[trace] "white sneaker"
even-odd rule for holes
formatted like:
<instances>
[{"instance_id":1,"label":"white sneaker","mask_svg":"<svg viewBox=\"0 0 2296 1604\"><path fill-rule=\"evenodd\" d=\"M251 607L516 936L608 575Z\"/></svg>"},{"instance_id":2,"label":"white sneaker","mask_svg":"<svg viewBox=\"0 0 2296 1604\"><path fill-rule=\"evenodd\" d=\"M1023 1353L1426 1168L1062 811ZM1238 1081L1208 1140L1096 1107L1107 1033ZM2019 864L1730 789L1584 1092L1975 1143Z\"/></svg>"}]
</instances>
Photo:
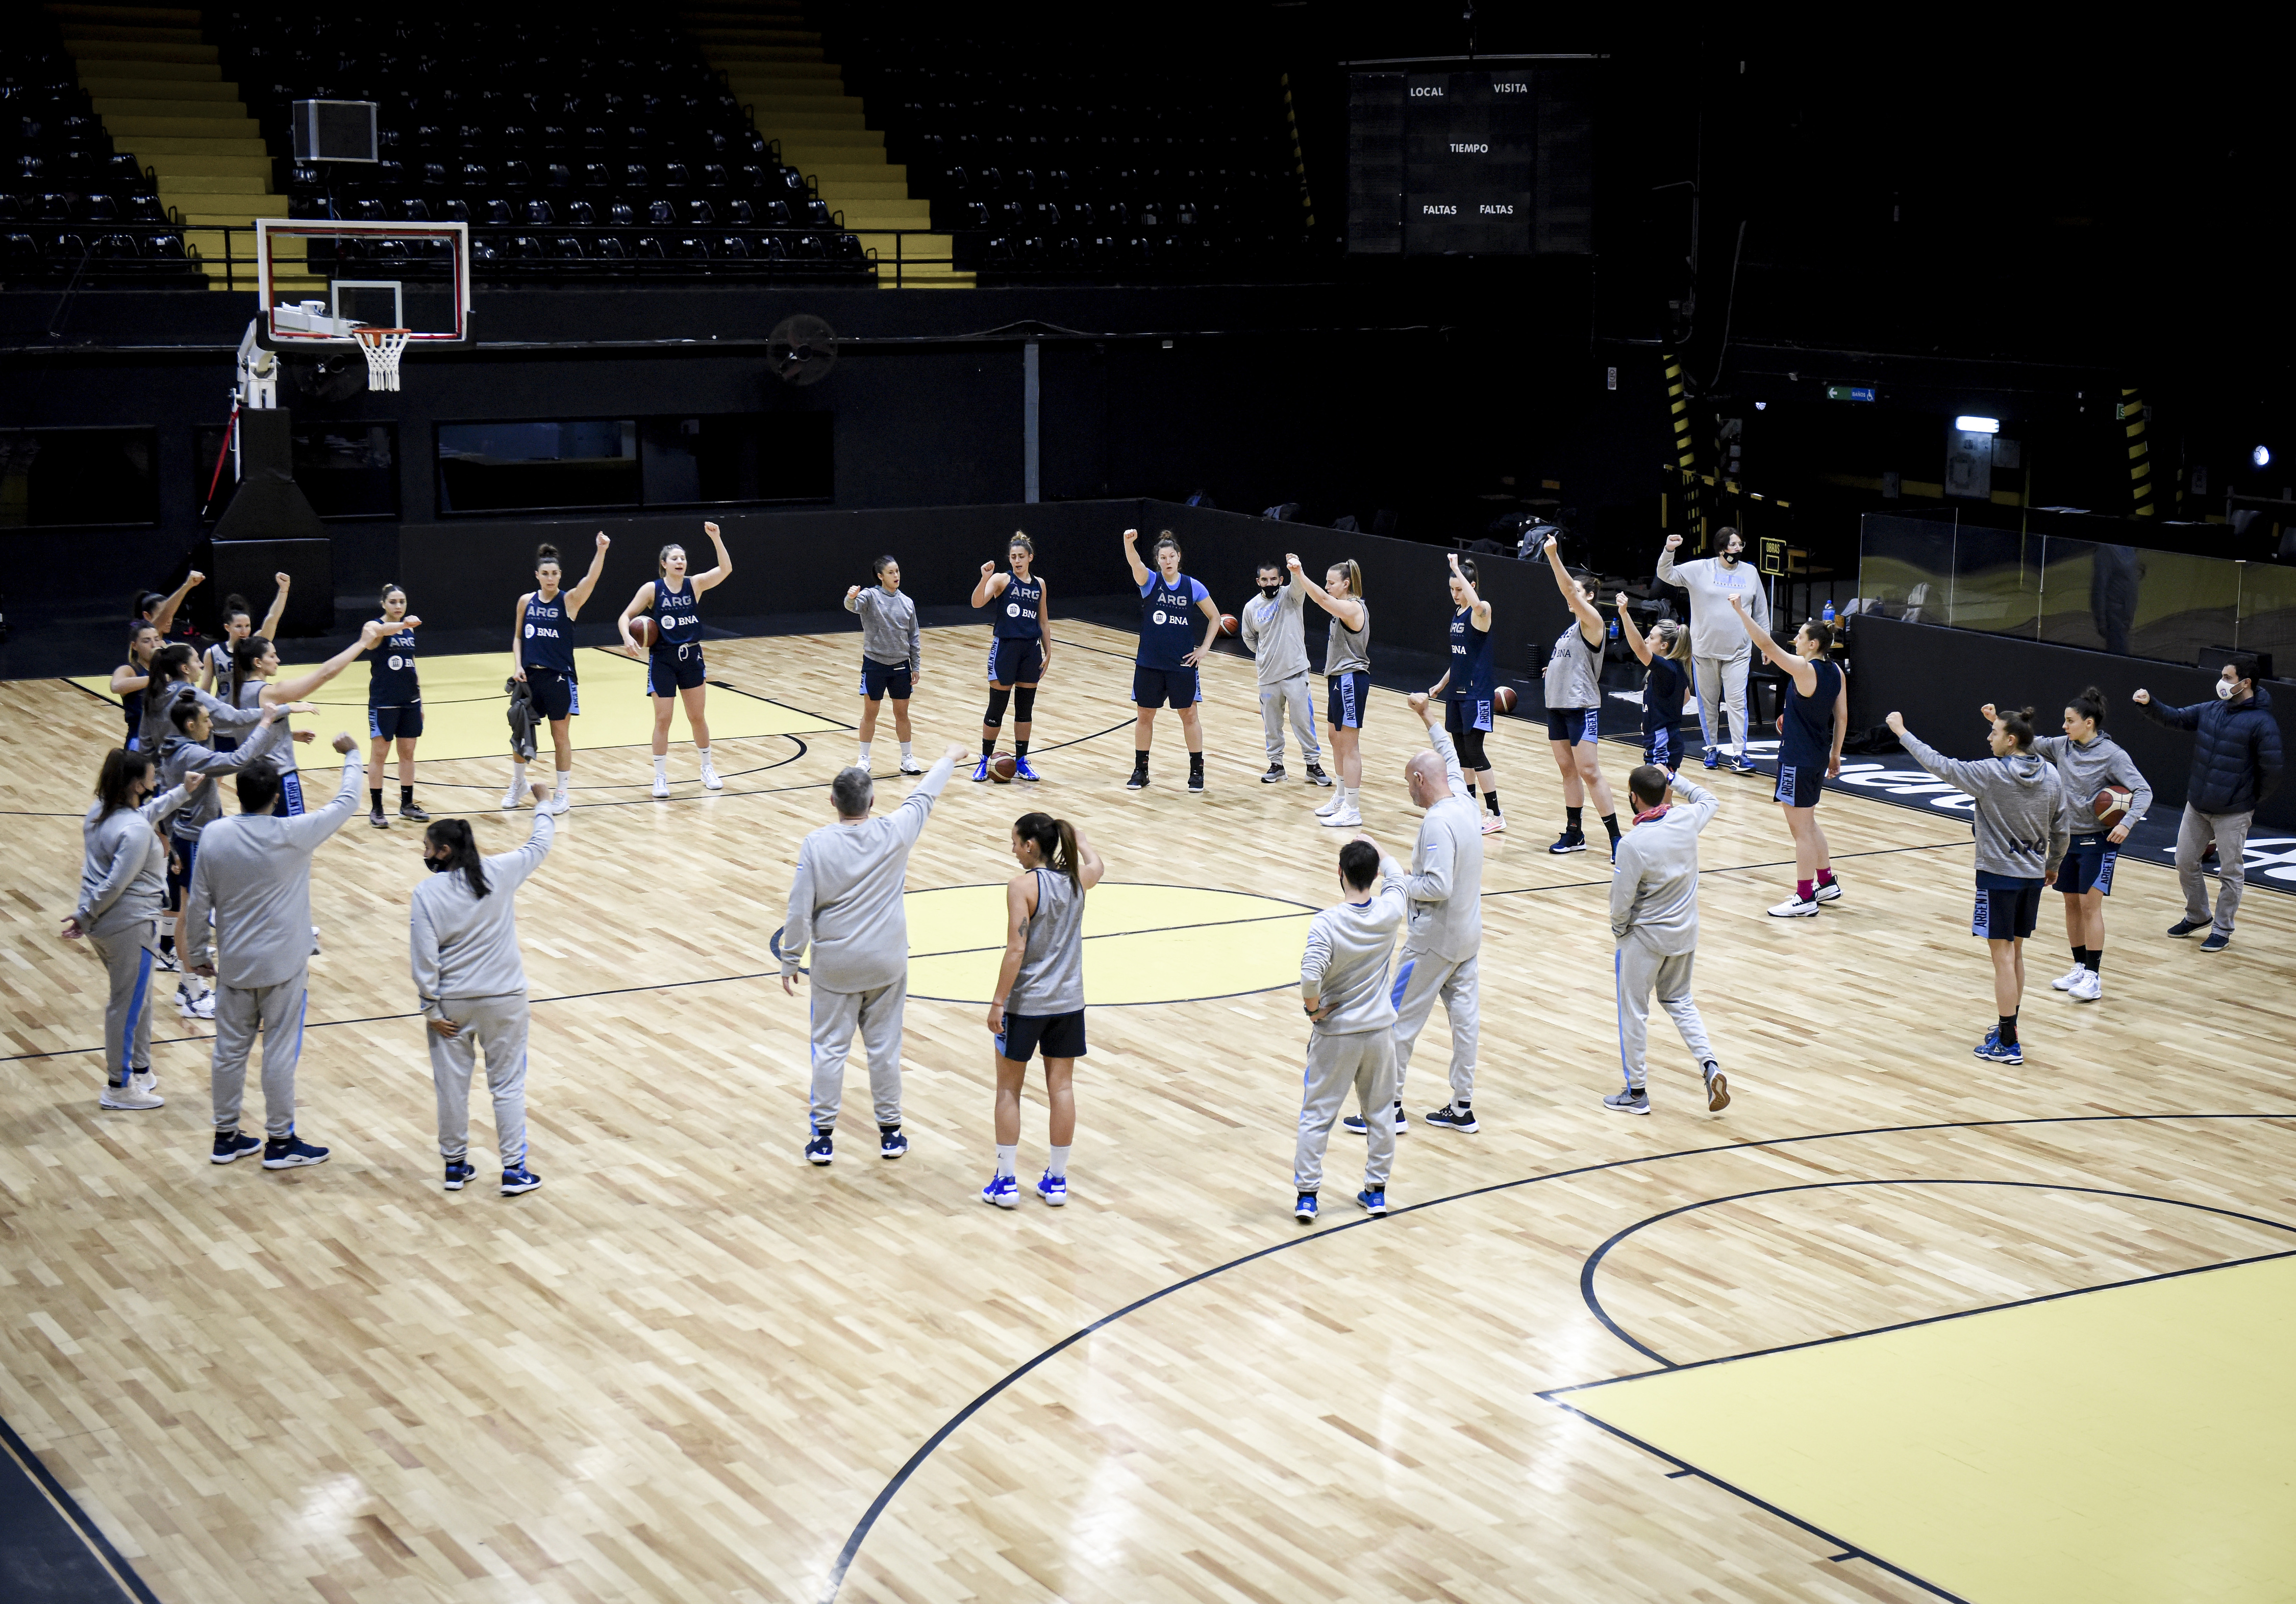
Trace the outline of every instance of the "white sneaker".
<instances>
[{"instance_id":1,"label":"white sneaker","mask_svg":"<svg viewBox=\"0 0 2296 1604\"><path fill-rule=\"evenodd\" d=\"M1327 818L1342 810L1346 804L1346 798L1344 792L1335 792L1335 795L1314 810L1316 815L1319 818Z\"/></svg>"},{"instance_id":2,"label":"white sneaker","mask_svg":"<svg viewBox=\"0 0 2296 1604\"><path fill-rule=\"evenodd\" d=\"M2070 998L2077 1002L2095 1002L2100 1000L2102 994L2102 982L2100 974L2084 968L2078 981L2067 989Z\"/></svg>"},{"instance_id":3,"label":"white sneaker","mask_svg":"<svg viewBox=\"0 0 2296 1604\"><path fill-rule=\"evenodd\" d=\"M315 956L322 954L322 937L320 928L314 925L312 929L312 941L311 954Z\"/></svg>"},{"instance_id":4,"label":"white sneaker","mask_svg":"<svg viewBox=\"0 0 2296 1604\"><path fill-rule=\"evenodd\" d=\"M1358 809L1349 806L1327 814L1322 814L1319 810L1319 822L1325 828L1359 828L1363 822Z\"/></svg>"},{"instance_id":5,"label":"white sneaker","mask_svg":"<svg viewBox=\"0 0 2296 1604\"><path fill-rule=\"evenodd\" d=\"M1481 832L1486 835L1495 834L1503 832L1505 827L1505 822L1503 814L1486 814L1481 825Z\"/></svg>"},{"instance_id":6,"label":"white sneaker","mask_svg":"<svg viewBox=\"0 0 2296 1604\"><path fill-rule=\"evenodd\" d=\"M187 1021L198 1019L197 1002L186 985L179 985L176 990L175 1001L179 1016Z\"/></svg>"},{"instance_id":7,"label":"white sneaker","mask_svg":"<svg viewBox=\"0 0 2296 1604\"><path fill-rule=\"evenodd\" d=\"M148 1094L158 1095L155 1072L148 1069L134 1073L131 1077L132 1084L139 1090Z\"/></svg>"},{"instance_id":8,"label":"white sneaker","mask_svg":"<svg viewBox=\"0 0 2296 1604\"><path fill-rule=\"evenodd\" d=\"M904 775L920 775L927 772L925 766L912 755L901 758L898 771Z\"/></svg>"},{"instance_id":9,"label":"white sneaker","mask_svg":"<svg viewBox=\"0 0 2296 1604\"><path fill-rule=\"evenodd\" d=\"M2085 964L2076 963L2067 973L2051 983L2053 989L2062 992L2071 992L2075 990L2082 978L2088 973Z\"/></svg>"},{"instance_id":10,"label":"white sneaker","mask_svg":"<svg viewBox=\"0 0 2296 1604\"><path fill-rule=\"evenodd\" d=\"M546 805L552 814L562 815L567 813L570 807L570 798L568 793L562 791L555 793Z\"/></svg>"},{"instance_id":11,"label":"white sneaker","mask_svg":"<svg viewBox=\"0 0 2296 1604\"><path fill-rule=\"evenodd\" d=\"M657 773L652 782L650 795L656 798L667 798L670 794L669 786L666 776Z\"/></svg>"},{"instance_id":12,"label":"white sneaker","mask_svg":"<svg viewBox=\"0 0 2296 1604\"><path fill-rule=\"evenodd\" d=\"M99 1108L107 1110L146 1110L164 1106L164 1100L153 1093L143 1090L138 1084L140 1076L131 1076L127 1085L115 1086L107 1083L100 1098Z\"/></svg>"},{"instance_id":13,"label":"white sneaker","mask_svg":"<svg viewBox=\"0 0 2296 1604\"><path fill-rule=\"evenodd\" d=\"M519 809L524 802L527 793L524 787L519 786L506 790L501 800L500 806L503 811L513 811Z\"/></svg>"},{"instance_id":14,"label":"white sneaker","mask_svg":"<svg viewBox=\"0 0 2296 1604\"><path fill-rule=\"evenodd\" d=\"M1805 900L1796 895L1767 909L1767 913L1772 918L1804 918L1814 917L1818 913L1819 904L1815 898Z\"/></svg>"},{"instance_id":15,"label":"white sneaker","mask_svg":"<svg viewBox=\"0 0 2296 1604\"><path fill-rule=\"evenodd\" d=\"M713 791L723 790L723 782L711 766L705 765L702 768L701 775L701 782L706 790Z\"/></svg>"},{"instance_id":16,"label":"white sneaker","mask_svg":"<svg viewBox=\"0 0 2296 1604\"><path fill-rule=\"evenodd\" d=\"M189 1018L205 1021L212 1021L216 1015L216 992L211 988L191 999Z\"/></svg>"}]
</instances>

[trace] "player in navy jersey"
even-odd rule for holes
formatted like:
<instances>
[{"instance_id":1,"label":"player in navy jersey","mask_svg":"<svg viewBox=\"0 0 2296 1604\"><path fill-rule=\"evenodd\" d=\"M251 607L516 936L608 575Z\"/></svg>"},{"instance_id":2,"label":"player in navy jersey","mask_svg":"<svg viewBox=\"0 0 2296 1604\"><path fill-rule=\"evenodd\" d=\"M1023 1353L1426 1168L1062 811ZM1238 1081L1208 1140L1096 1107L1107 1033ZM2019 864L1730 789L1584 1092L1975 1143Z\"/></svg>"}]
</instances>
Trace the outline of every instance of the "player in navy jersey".
<instances>
[{"instance_id":1,"label":"player in navy jersey","mask_svg":"<svg viewBox=\"0 0 2296 1604\"><path fill-rule=\"evenodd\" d=\"M1796 896L1767 910L1773 918L1814 917L1821 904L1839 900L1842 892L1831 867L1830 847L1815 814L1825 779L1838 775L1849 716L1844 671L1824 656L1833 644L1833 626L1820 620L1807 621L1796 634L1792 652L1781 647L1749 615L1734 594L1728 601L1757 651L1789 675L1792 684L1776 723L1782 737L1775 795L1784 814L1795 847L1797 874Z\"/></svg>"},{"instance_id":2,"label":"player in navy jersey","mask_svg":"<svg viewBox=\"0 0 2296 1604\"><path fill-rule=\"evenodd\" d=\"M722 782L714 770L706 711L707 688L698 605L700 595L730 577L733 566L717 523L704 522L702 528L715 548L718 562L710 569L689 576L685 548L674 543L662 547L658 558L658 579L642 584L617 621L624 647L635 656L637 648L629 632L629 621L642 612L652 612L660 633L648 652L648 692L654 700L652 797L668 797L668 732L675 707L682 701L700 761L700 777L706 790L721 790Z\"/></svg>"},{"instance_id":3,"label":"player in navy jersey","mask_svg":"<svg viewBox=\"0 0 2296 1604\"><path fill-rule=\"evenodd\" d=\"M1637 627L1630 613L1628 595L1620 592L1614 602L1623 640L1647 669L1642 693L1642 725L1645 762L1663 769L1670 778L1680 765L1679 724L1689 682L1685 669L1690 650L1688 632L1677 619L1658 619L1648 637Z\"/></svg>"},{"instance_id":4,"label":"player in navy jersey","mask_svg":"<svg viewBox=\"0 0 2296 1604\"><path fill-rule=\"evenodd\" d=\"M1496 683L1490 635L1493 624L1492 604L1481 599L1474 587L1480 573L1472 561L1450 553L1448 584L1455 610L1448 628L1447 671L1428 692L1429 699L1444 700L1446 730L1453 739L1472 799L1480 789L1489 812L1480 825L1484 834L1498 833L1505 828L1494 773L1485 751L1485 738L1494 726Z\"/></svg>"},{"instance_id":5,"label":"player in navy jersey","mask_svg":"<svg viewBox=\"0 0 2296 1604\"><path fill-rule=\"evenodd\" d=\"M1029 762L1035 696L1050 660L1048 597L1045 581L1033 574L1034 542L1024 533L1017 530L1007 550L1011 573L998 574L993 563L984 564L970 602L976 609L993 605L992 636L988 670L990 692L981 732L981 757L972 778L986 781L1008 700L1013 709L1016 781L1036 782L1039 777Z\"/></svg>"},{"instance_id":6,"label":"player in navy jersey","mask_svg":"<svg viewBox=\"0 0 2296 1604\"><path fill-rule=\"evenodd\" d=\"M381 618L387 634L370 659L371 675L368 700L371 748L367 768L370 801L369 822L377 829L389 827L382 804L382 767L390 748L396 742L400 794L399 816L411 822L428 822L430 815L416 804L414 793L415 747L424 726L414 632L422 620L407 613L407 599L402 588L390 582L381 592Z\"/></svg>"},{"instance_id":7,"label":"player in navy jersey","mask_svg":"<svg viewBox=\"0 0 2296 1604\"><path fill-rule=\"evenodd\" d=\"M572 638L575 621L600 579L611 540L602 530L596 536L594 561L580 583L570 592L560 589L562 571L559 552L553 544L537 547L535 573L537 589L520 596L514 614L512 678L527 683L537 718L548 720L554 749L555 787L549 806L554 814L568 810L572 748L569 721L580 711ZM504 811L519 808L527 792L526 762L513 745L512 782L500 805Z\"/></svg>"},{"instance_id":8,"label":"player in navy jersey","mask_svg":"<svg viewBox=\"0 0 2296 1604\"><path fill-rule=\"evenodd\" d=\"M1134 679L1134 700L1136 708L1136 765L1126 787L1136 790L1149 784L1149 759L1153 716L1157 707L1168 705L1178 711L1190 758L1189 791L1204 791L1202 739L1198 704L1201 700L1200 662L1209 654L1220 626L1220 614L1202 585L1180 572L1181 546L1168 530L1160 534L1152 549L1157 569L1152 573L1137 553L1138 530L1128 528L1122 538L1131 574L1140 591L1141 623ZM1200 644L1196 640L1190 613L1200 610L1209 622Z\"/></svg>"},{"instance_id":9,"label":"player in navy jersey","mask_svg":"<svg viewBox=\"0 0 2296 1604\"><path fill-rule=\"evenodd\" d=\"M291 577L283 571L275 574L277 592L258 629L254 624L249 602L236 593L226 597L223 610L224 639L209 643L202 654L199 689L227 700L227 689L233 675L232 653L237 642L256 633L275 640L291 584ZM237 740L231 734L218 730L212 737L214 751L227 752L236 749Z\"/></svg>"}]
</instances>

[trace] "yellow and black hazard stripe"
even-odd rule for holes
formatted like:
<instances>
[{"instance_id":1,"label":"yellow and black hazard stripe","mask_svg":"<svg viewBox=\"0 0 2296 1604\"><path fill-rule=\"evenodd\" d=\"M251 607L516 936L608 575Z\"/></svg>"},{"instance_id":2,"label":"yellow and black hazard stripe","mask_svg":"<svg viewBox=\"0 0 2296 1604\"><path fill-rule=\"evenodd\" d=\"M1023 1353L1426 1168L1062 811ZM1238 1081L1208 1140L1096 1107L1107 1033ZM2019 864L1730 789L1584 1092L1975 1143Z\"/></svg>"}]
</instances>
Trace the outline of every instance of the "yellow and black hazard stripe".
<instances>
[{"instance_id":1,"label":"yellow and black hazard stripe","mask_svg":"<svg viewBox=\"0 0 2296 1604\"><path fill-rule=\"evenodd\" d=\"M1674 460L1682 486L1685 531L1702 547L1706 535L1705 511L1700 487L1685 378L1678 357L1673 352L1660 352L1668 403L1674 439Z\"/></svg>"},{"instance_id":2,"label":"yellow and black hazard stripe","mask_svg":"<svg viewBox=\"0 0 2296 1604\"><path fill-rule=\"evenodd\" d=\"M2132 485L2133 517L2145 519L2156 516L2144 405L2136 388L2122 387L2116 413L2123 427Z\"/></svg>"}]
</instances>

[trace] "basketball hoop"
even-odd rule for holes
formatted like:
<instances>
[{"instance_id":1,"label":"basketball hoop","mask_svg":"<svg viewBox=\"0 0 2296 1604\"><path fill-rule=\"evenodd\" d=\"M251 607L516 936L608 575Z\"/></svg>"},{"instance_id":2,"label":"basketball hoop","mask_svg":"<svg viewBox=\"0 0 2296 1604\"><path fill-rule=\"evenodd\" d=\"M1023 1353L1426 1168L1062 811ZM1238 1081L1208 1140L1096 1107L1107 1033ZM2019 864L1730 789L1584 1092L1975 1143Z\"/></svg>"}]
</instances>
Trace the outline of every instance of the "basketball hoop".
<instances>
[{"instance_id":1,"label":"basketball hoop","mask_svg":"<svg viewBox=\"0 0 2296 1604\"><path fill-rule=\"evenodd\" d=\"M412 331L404 328L383 328L362 326L352 331L363 349L368 367L370 389L377 391L396 391L399 389L399 361Z\"/></svg>"}]
</instances>

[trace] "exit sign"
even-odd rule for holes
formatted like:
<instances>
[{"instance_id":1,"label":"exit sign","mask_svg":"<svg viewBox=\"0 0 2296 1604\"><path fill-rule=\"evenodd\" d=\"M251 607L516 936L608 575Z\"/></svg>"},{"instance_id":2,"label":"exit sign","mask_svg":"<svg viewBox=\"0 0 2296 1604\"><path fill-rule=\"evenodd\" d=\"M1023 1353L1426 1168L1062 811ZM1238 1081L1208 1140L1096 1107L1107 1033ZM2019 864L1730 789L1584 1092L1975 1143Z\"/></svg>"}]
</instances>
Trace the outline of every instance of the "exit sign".
<instances>
[{"instance_id":1,"label":"exit sign","mask_svg":"<svg viewBox=\"0 0 2296 1604\"><path fill-rule=\"evenodd\" d=\"M1840 401L1873 402L1875 398L1875 390L1870 387L1834 385L1827 387L1828 399Z\"/></svg>"}]
</instances>

